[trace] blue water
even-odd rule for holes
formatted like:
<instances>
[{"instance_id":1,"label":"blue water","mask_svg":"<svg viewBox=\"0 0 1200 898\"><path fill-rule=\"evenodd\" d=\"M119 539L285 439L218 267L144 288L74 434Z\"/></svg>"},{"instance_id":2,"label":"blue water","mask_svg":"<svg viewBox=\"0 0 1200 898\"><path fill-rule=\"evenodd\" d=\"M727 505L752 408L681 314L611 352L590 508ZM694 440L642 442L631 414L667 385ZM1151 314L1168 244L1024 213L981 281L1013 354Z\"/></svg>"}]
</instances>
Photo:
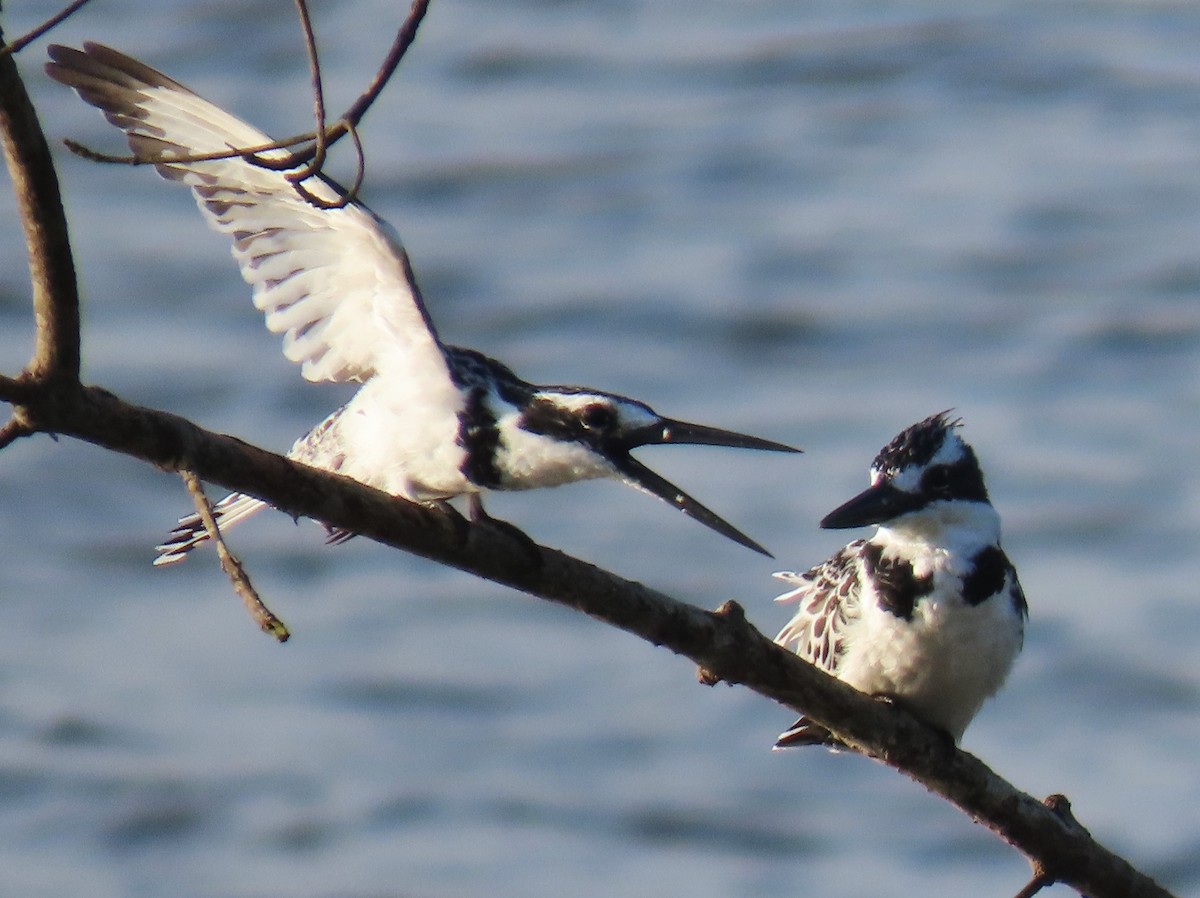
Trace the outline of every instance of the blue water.
<instances>
[{"instance_id":1,"label":"blue water","mask_svg":"<svg viewBox=\"0 0 1200 898\"><path fill-rule=\"evenodd\" d=\"M394 84L366 122L367 200L401 229L443 336L499 356L531 380L590 383L644 398L663 411L804 445L802 458L654 448L641 456L776 551L778 562L761 559L636 492L605 483L493 498L489 509L551 544L708 608L735 596L768 634L786 621L770 571L815 564L847 538L814 523L864 484L869 459L902 426L954 406L982 460L1032 609L1026 647L1007 688L968 729L964 745L1034 795L1063 791L1100 840L1180 892L1200 891L1200 551L1200 250L1200 7L1168 3L839 3L437 0ZM36 438L0 456L0 894L27 896L450 898L486 896L1006 895L1026 880L1025 861L980 827L888 769L854 756L767 750L791 713L743 690L697 687L690 664L588 619L364 541L326 549L318 526L265 515L232 536L263 594L296 634L284 648L255 631L208 552L170 570L151 569L152 547L189 503L176 477L78 443ZM85 295L85 377L122 395L281 450L348 395L303 382L262 326L220 238L205 231L188 197L144 170L102 167L61 154L61 172ZM305 65L289 3L109 0L60 29L55 41L102 40L135 54L275 133L303 130L310 112ZM402 4L348 0L316 9L331 107L344 107L371 74ZM12 214L0 214L0 366L12 372L29 356L30 320L21 244ZM123 145L95 113L40 74L43 44L20 57L48 132L116 151ZM4 25L15 36L56 5L9 2Z\"/></svg>"}]
</instances>

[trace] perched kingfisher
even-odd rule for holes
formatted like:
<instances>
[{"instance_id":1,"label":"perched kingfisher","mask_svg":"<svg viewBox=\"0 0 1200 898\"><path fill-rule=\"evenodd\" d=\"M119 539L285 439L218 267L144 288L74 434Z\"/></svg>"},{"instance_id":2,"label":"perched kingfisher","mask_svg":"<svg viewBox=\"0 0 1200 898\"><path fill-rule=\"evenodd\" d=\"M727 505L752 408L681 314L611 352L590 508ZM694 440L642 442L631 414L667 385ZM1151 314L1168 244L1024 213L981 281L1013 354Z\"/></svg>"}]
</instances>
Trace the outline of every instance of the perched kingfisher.
<instances>
[{"instance_id":1,"label":"perched kingfisher","mask_svg":"<svg viewBox=\"0 0 1200 898\"><path fill-rule=\"evenodd\" d=\"M976 454L957 432L961 422L941 412L904 430L880 451L870 469L870 487L825 516L821 528L842 529L878 524L871 538L852 541L826 561L804 573L782 572L774 575L796 586L775 601L799 603L794 616L776 637L777 644L794 647L797 654L864 693L889 698L958 741L983 702L1000 688L1022 646L1027 606L1015 569L1000 545L1000 518L990 502ZM776 749L808 744L837 745L837 740L821 726L802 718L778 738Z\"/></svg>"},{"instance_id":2,"label":"perched kingfisher","mask_svg":"<svg viewBox=\"0 0 1200 898\"><path fill-rule=\"evenodd\" d=\"M321 208L302 197L284 173L257 166L242 157L190 162L187 157L269 144L270 138L150 67L101 44L85 43L83 50L51 45L47 74L73 89L125 133L137 158L153 161L160 175L190 187L209 226L232 237L234 256L270 331L284 334L284 353L310 381L361 382L357 395L294 444L288 457L312 466L338 472L411 501L435 503L466 494L473 517L485 517L479 495L486 490L524 490L604 477L620 480L660 498L724 536L765 555L767 550L630 455L632 449L649 444L697 444L786 452L801 451L781 443L661 416L643 402L587 387L535 385L518 378L507 366L474 350L444 344L437 335L400 240L393 228L356 200L337 208ZM208 537L198 517L185 516L160 549L155 565L174 563ZM265 505L260 499L233 493L214 507L226 527ZM326 177L306 180L307 190L326 204L346 199L345 189ZM284 151L267 151L262 158L280 158ZM333 531L332 540L352 535Z\"/></svg>"}]
</instances>

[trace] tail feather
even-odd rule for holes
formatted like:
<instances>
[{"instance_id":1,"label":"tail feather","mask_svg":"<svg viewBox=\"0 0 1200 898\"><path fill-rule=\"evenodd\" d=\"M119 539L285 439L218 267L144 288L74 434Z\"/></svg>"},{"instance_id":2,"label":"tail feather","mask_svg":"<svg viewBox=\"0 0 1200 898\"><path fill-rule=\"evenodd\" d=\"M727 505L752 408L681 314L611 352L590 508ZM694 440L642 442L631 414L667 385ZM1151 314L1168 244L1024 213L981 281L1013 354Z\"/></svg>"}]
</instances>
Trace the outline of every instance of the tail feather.
<instances>
[{"instance_id":1,"label":"tail feather","mask_svg":"<svg viewBox=\"0 0 1200 898\"><path fill-rule=\"evenodd\" d=\"M354 531L342 528L332 527L324 524L326 532L326 545L341 545L352 539L357 535Z\"/></svg>"},{"instance_id":2,"label":"tail feather","mask_svg":"<svg viewBox=\"0 0 1200 898\"><path fill-rule=\"evenodd\" d=\"M210 538L198 513L193 513L182 518L163 543L155 548L159 555L153 561L154 566L164 566L183 560L190 551ZM213 516L223 531L266 505L264 501L239 493L232 493L213 506Z\"/></svg>"},{"instance_id":3,"label":"tail feather","mask_svg":"<svg viewBox=\"0 0 1200 898\"><path fill-rule=\"evenodd\" d=\"M809 745L842 746L843 744L826 729L805 717L801 717L790 727L778 737L772 750L780 750Z\"/></svg>"}]
</instances>

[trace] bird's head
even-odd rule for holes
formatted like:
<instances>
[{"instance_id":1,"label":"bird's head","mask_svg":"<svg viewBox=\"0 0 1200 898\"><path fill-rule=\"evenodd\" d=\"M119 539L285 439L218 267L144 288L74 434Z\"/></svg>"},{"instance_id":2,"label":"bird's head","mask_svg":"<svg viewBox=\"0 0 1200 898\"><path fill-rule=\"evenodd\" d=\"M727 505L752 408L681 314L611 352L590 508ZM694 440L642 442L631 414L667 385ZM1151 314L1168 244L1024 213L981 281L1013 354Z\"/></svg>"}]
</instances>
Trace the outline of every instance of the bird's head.
<instances>
[{"instance_id":1,"label":"bird's head","mask_svg":"<svg viewBox=\"0 0 1200 898\"><path fill-rule=\"evenodd\" d=\"M734 541L766 555L766 550L693 498L634 458L630 452L638 447L656 444L692 444L786 452L802 451L783 444L727 430L663 417L642 402L610 393L572 388L540 388L521 412L519 425L523 430L555 440L580 446L611 470L612 475L671 504L687 515Z\"/></svg>"},{"instance_id":2,"label":"bird's head","mask_svg":"<svg viewBox=\"0 0 1200 898\"><path fill-rule=\"evenodd\" d=\"M988 503L988 496L980 466L973 449L957 435L960 419L950 419L948 410L934 415L902 431L878 453L871 467L871 486L830 513L820 523L826 529L843 529L893 522L906 516L947 508L946 502Z\"/></svg>"}]
</instances>

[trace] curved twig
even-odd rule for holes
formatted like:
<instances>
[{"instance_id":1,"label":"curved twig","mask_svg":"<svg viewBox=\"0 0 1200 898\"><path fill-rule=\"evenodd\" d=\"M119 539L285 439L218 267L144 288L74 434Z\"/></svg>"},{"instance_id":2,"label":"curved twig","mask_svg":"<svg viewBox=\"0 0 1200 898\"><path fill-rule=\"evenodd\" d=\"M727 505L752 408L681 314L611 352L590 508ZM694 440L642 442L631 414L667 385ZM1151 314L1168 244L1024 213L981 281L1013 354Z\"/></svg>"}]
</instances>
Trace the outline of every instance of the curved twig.
<instances>
[{"instance_id":1,"label":"curved twig","mask_svg":"<svg viewBox=\"0 0 1200 898\"><path fill-rule=\"evenodd\" d=\"M314 131L251 147L232 147L227 151L207 153L172 155L171 161L185 163L211 161L240 157L261 168L284 172L301 196L312 205L325 209L342 208L356 199L365 175L365 156L358 130L358 124L385 87L412 43L428 8L429 0L414 0L385 59L368 87L342 117L331 126L326 126L323 88L315 36L305 0L296 0L309 61L316 127ZM319 176L330 146L347 135L351 136L357 159L355 180L342 196L332 201L322 199L303 186L303 181ZM144 165L161 163L162 158L102 153L74 140L66 139L63 144L73 153L88 160L113 164ZM300 145L304 146L281 155L275 155L273 151L286 150Z\"/></svg>"},{"instance_id":2,"label":"curved twig","mask_svg":"<svg viewBox=\"0 0 1200 898\"><path fill-rule=\"evenodd\" d=\"M355 129L385 87L415 38L420 24L428 10L429 0L413 0L409 12L397 33L386 57L368 87L337 121L325 131L325 147L328 148ZM309 161L316 153L316 134L308 134L306 139L314 141L312 145L302 150L295 151L285 157L256 160L255 164L265 168L284 170L293 169Z\"/></svg>"},{"instance_id":3,"label":"curved twig","mask_svg":"<svg viewBox=\"0 0 1200 898\"><path fill-rule=\"evenodd\" d=\"M292 184L294 188L309 204L321 209L337 209L345 207L355 201L365 178L365 157L363 147L357 129L351 128L350 133L356 152L357 164L355 178L351 185L335 200L325 200L309 191L299 180Z\"/></svg>"},{"instance_id":4,"label":"curved twig","mask_svg":"<svg viewBox=\"0 0 1200 898\"><path fill-rule=\"evenodd\" d=\"M323 166L327 154L325 110L323 87L315 36L308 10L306 0L295 0L304 36L309 65L313 97L315 126L314 130L315 142L313 149L313 158L306 164L287 175L288 179L297 184L317 174ZM311 203L315 198L305 192L301 194Z\"/></svg>"},{"instance_id":5,"label":"curved twig","mask_svg":"<svg viewBox=\"0 0 1200 898\"><path fill-rule=\"evenodd\" d=\"M312 134L296 135L267 143L241 148L231 148L227 150L193 154L173 153L168 156L148 156L105 153L91 148L78 141L68 138L63 139L64 146L75 155L93 162L134 166L155 165L164 161L183 163L214 161L241 157L258 160L254 163L264 168L258 154L287 148L313 140Z\"/></svg>"},{"instance_id":6,"label":"curved twig","mask_svg":"<svg viewBox=\"0 0 1200 898\"><path fill-rule=\"evenodd\" d=\"M65 8L48 19L40 25L5 46L0 46L0 57L17 53L30 43L36 40L65 20L92 0L72 0Z\"/></svg>"}]
</instances>

